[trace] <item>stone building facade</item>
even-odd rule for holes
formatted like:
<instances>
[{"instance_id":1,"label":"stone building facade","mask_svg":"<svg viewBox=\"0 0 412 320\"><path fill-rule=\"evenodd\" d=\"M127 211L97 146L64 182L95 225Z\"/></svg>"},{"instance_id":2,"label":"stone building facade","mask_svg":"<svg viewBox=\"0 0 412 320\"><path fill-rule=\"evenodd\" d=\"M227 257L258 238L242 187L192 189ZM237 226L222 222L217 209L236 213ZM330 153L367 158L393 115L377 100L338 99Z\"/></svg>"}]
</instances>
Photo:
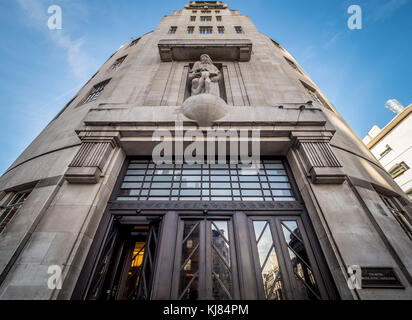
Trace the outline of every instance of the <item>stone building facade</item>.
<instances>
[{"instance_id":1,"label":"stone building facade","mask_svg":"<svg viewBox=\"0 0 412 320\"><path fill-rule=\"evenodd\" d=\"M406 196L286 49L257 30L248 17L218 1L194 1L163 19L155 30L121 46L0 178L1 231L0 236L0 299L377 299L410 299L412 295L412 251L410 235L395 214L410 220L412 206ZM205 133L213 129L217 132L240 132L233 139L252 148L257 145L262 162L252 172L236 162L192 164L179 162L177 149L190 147L195 131L202 134L201 145L216 140ZM174 162L163 164L154 163L152 156L159 144L159 131L163 141L173 141ZM362 274L362 283L349 278L348 267ZM396 208L389 208L381 196L389 197ZM205 148L208 157L216 150ZM61 272L61 289L56 280ZM230 148L226 138L228 157Z\"/></svg>"}]
</instances>

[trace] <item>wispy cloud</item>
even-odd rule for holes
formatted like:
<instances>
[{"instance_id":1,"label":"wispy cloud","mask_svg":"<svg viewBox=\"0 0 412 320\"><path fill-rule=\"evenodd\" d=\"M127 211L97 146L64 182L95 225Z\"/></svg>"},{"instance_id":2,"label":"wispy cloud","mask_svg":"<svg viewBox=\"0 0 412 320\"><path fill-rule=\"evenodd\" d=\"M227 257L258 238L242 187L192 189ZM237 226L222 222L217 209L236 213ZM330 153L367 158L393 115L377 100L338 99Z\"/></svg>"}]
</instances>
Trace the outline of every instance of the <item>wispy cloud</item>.
<instances>
[{"instance_id":1,"label":"wispy cloud","mask_svg":"<svg viewBox=\"0 0 412 320\"><path fill-rule=\"evenodd\" d=\"M373 21L379 21L384 20L392 15L393 13L401 8L408 3L409 0L386 0L384 4L380 5L375 4L370 16Z\"/></svg>"},{"instance_id":2,"label":"wispy cloud","mask_svg":"<svg viewBox=\"0 0 412 320\"><path fill-rule=\"evenodd\" d=\"M45 34L52 41L59 47L66 51L67 61L73 74L78 78L83 81L88 78L90 71L90 66L94 65L92 57L88 55L86 51L82 48L85 40L84 38L73 39L71 35L65 30L63 24L63 30L52 30L48 29L47 24L49 17L47 14L48 4L51 5L50 1L40 0L16 0L24 12L28 22L30 25L35 27ZM63 13L63 23L65 23L64 17L64 10Z\"/></svg>"}]
</instances>

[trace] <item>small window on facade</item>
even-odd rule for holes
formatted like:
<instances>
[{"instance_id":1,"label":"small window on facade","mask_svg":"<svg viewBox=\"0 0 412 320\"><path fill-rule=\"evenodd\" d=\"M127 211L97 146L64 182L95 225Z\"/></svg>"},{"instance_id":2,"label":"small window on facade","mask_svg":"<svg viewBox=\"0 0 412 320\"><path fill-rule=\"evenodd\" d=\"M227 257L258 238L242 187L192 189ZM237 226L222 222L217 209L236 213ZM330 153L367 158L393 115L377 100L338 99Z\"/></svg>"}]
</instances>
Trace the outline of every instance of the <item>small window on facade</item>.
<instances>
[{"instance_id":1,"label":"small window on facade","mask_svg":"<svg viewBox=\"0 0 412 320\"><path fill-rule=\"evenodd\" d=\"M202 22L208 22L212 21L212 17L210 16L202 16L201 19Z\"/></svg>"},{"instance_id":2,"label":"small window on facade","mask_svg":"<svg viewBox=\"0 0 412 320\"><path fill-rule=\"evenodd\" d=\"M382 158L388 154L392 151L391 147L388 145L386 145L385 150L380 154L380 158Z\"/></svg>"},{"instance_id":3,"label":"small window on facade","mask_svg":"<svg viewBox=\"0 0 412 320\"><path fill-rule=\"evenodd\" d=\"M216 20L217 22L221 22L222 21L222 17L220 16L216 16Z\"/></svg>"},{"instance_id":4,"label":"small window on facade","mask_svg":"<svg viewBox=\"0 0 412 320\"><path fill-rule=\"evenodd\" d=\"M283 47L277 42L272 39L271 39L274 44L279 48L283 50Z\"/></svg>"},{"instance_id":5,"label":"small window on facade","mask_svg":"<svg viewBox=\"0 0 412 320\"><path fill-rule=\"evenodd\" d=\"M196 20L196 16L191 16L190 19L191 22L195 22Z\"/></svg>"},{"instance_id":6,"label":"small window on facade","mask_svg":"<svg viewBox=\"0 0 412 320\"><path fill-rule=\"evenodd\" d=\"M197 10L192 10L192 13L196 14L197 12Z\"/></svg>"},{"instance_id":7,"label":"small window on facade","mask_svg":"<svg viewBox=\"0 0 412 320\"><path fill-rule=\"evenodd\" d=\"M242 27L240 26L235 26L235 30L237 34L243 34L244 32Z\"/></svg>"},{"instance_id":8,"label":"small window on facade","mask_svg":"<svg viewBox=\"0 0 412 320\"><path fill-rule=\"evenodd\" d=\"M187 29L187 33L189 34L193 34L194 32L194 27L193 26L189 26Z\"/></svg>"},{"instance_id":9,"label":"small window on facade","mask_svg":"<svg viewBox=\"0 0 412 320\"><path fill-rule=\"evenodd\" d=\"M406 193L409 199L412 201L412 188L410 189L406 192Z\"/></svg>"},{"instance_id":10,"label":"small window on facade","mask_svg":"<svg viewBox=\"0 0 412 320\"><path fill-rule=\"evenodd\" d=\"M380 194L381 199L389 210L394 216L411 240L412 240L412 227L411 222L412 222L408 216L401 208L397 203L394 197L390 197L385 195Z\"/></svg>"},{"instance_id":11,"label":"small window on facade","mask_svg":"<svg viewBox=\"0 0 412 320\"><path fill-rule=\"evenodd\" d=\"M128 56L124 56L116 60L114 64L112 65L111 69L113 70L119 68L126 58Z\"/></svg>"},{"instance_id":12,"label":"small window on facade","mask_svg":"<svg viewBox=\"0 0 412 320\"><path fill-rule=\"evenodd\" d=\"M389 172L394 179L398 177L408 170L409 169L408 165L405 162L401 162L393 167L393 168L389 170Z\"/></svg>"},{"instance_id":13,"label":"small window on facade","mask_svg":"<svg viewBox=\"0 0 412 320\"><path fill-rule=\"evenodd\" d=\"M85 104L89 102L94 101L100 96L104 89L107 84L109 83L110 79L108 79L94 86L93 88L88 95L84 100L82 104Z\"/></svg>"},{"instance_id":14,"label":"small window on facade","mask_svg":"<svg viewBox=\"0 0 412 320\"><path fill-rule=\"evenodd\" d=\"M302 84L311 98L314 105L320 107L325 107L332 111L333 111L325 101L321 98L316 90L307 84L305 82L301 81Z\"/></svg>"},{"instance_id":15,"label":"small window on facade","mask_svg":"<svg viewBox=\"0 0 412 320\"><path fill-rule=\"evenodd\" d=\"M177 30L177 27L176 26L172 26L169 31L169 34L175 34Z\"/></svg>"},{"instance_id":16,"label":"small window on facade","mask_svg":"<svg viewBox=\"0 0 412 320\"><path fill-rule=\"evenodd\" d=\"M31 191L32 190L29 191L19 192L14 195L14 196L8 204L2 209L0 209L0 233L4 230L7 225L11 220L18 212L21 207L28 197Z\"/></svg>"},{"instance_id":17,"label":"small window on facade","mask_svg":"<svg viewBox=\"0 0 412 320\"><path fill-rule=\"evenodd\" d=\"M291 60L285 57L284 58L291 67L297 71L302 74L302 73L295 63Z\"/></svg>"},{"instance_id":18,"label":"small window on facade","mask_svg":"<svg viewBox=\"0 0 412 320\"><path fill-rule=\"evenodd\" d=\"M140 39L139 37L138 39L136 39L132 40L132 41L129 46L130 47L135 46L138 42Z\"/></svg>"},{"instance_id":19,"label":"small window on facade","mask_svg":"<svg viewBox=\"0 0 412 320\"><path fill-rule=\"evenodd\" d=\"M215 10L215 13L218 14L220 13L220 10Z\"/></svg>"},{"instance_id":20,"label":"small window on facade","mask_svg":"<svg viewBox=\"0 0 412 320\"><path fill-rule=\"evenodd\" d=\"M218 29L218 33L220 34L224 34L225 32L225 28L223 26L219 26Z\"/></svg>"},{"instance_id":21,"label":"small window on facade","mask_svg":"<svg viewBox=\"0 0 412 320\"><path fill-rule=\"evenodd\" d=\"M200 30L200 34L212 34L213 32L213 27L200 27L199 30Z\"/></svg>"},{"instance_id":22,"label":"small window on facade","mask_svg":"<svg viewBox=\"0 0 412 320\"><path fill-rule=\"evenodd\" d=\"M202 10L201 13L204 14L209 14L212 12L209 10Z\"/></svg>"}]
</instances>

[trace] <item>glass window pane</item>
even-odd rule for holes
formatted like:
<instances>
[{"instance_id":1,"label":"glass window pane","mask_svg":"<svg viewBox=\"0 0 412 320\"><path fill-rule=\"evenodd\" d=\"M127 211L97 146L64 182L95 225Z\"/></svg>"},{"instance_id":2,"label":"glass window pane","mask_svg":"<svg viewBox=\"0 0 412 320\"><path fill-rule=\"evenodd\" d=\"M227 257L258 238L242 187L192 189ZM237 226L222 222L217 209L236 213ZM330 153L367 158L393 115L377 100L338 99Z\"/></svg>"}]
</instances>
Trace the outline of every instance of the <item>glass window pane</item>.
<instances>
[{"instance_id":1,"label":"glass window pane","mask_svg":"<svg viewBox=\"0 0 412 320\"><path fill-rule=\"evenodd\" d=\"M239 178L240 181L243 182L247 182L251 181L249 182L259 181L259 177L257 176L252 176L240 175Z\"/></svg>"},{"instance_id":2,"label":"glass window pane","mask_svg":"<svg viewBox=\"0 0 412 320\"><path fill-rule=\"evenodd\" d=\"M143 183L123 183L121 186L122 189L134 189L141 188L142 184Z\"/></svg>"},{"instance_id":3,"label":"glass window pane","mask_svg":"<svg viewBox=\"0 0 412 320\"><path fill-rule=\"evenodd\" d=\"M190 188L201 189L201 183L199 182L182 182L181 184L181 188Z\"/></svg>"},{"instance_id":4,"label":"glass window pane","mask_svg":"<svg viewBox=\"0 0 412 320\"><path fill-rule=\"evenodd\" d=\"M164 189L170 189L172 184L170 183L152 183L151 187L153 188Z\"/></svg>"},{"instance_id":5,"label":"glass window pane","mask_svg":"<svg viewBox=\"0 0 412 320\"><path fill-rule=\"evenodd\" d=\"M291 190L272 190L273 195L276 196L292 196Z\"/></svg>"},{"instance_id":6,"label":"glass window pane","mask_svg":"<svg viewBox=\"0 0 412 320\"><path fill-rule=\"evenodd\" d=\"M285 170L266 170L268 175L286 175L286 174Z\"/></svg>"},{"instance_id":7,"label":"glass window pane","mask_svg":"<svg viewBox=\"0 0 412 320\"><path fill-rule=\"evenodd\" d=\"M156 182L166 181L166 182L168 181L172 181L172 176L153 176L153 181Z\"/></svg>"},{"instance_id":8,"label":"glass window pane","mask_svg":"<svg viewBox=\"0 0 412 320\"><path fill-rule=\"evenodd\" d=\"M241 190L241 194L244 196L258 196L262 195L262 191L260 190Z\"/></svg>"},{"instance_id":9,"label":"glass window pane","mask_svg":"<svg viewBox=\"0 0 412 320\"><path fill-rule=\"evenodd\" d=\"M316 300L320 298L319 290L313 274L312 269L308 255L304 245L300 231L296 221L282 221L281 224L284 237L287 246L295 277L297 281L298 291L302 299Z\"/></svg>"},{"instance_id":10,"label":"glass window pane","mask_svg":"<svg viewBox=\"0 0 412 320\"><path fill-rule=\"evenodd\" d=\"M182 254L181 267L179 291L179 299L186 300L196 300L199 294L198 289L199 256L200 248L199 250L200 240L199 222L193 221L185 221L184 226L183 239L187 239L182 244Z\"/></svg>"},{"instance_id":11,"label":"glass window pane","mask_svg":"<svg viewBox=\"0 0 412 320\"><path fill-rule=\"evenodd\" d=\"M270 187L274 189L290 189L291 187L289 183L270 183Z\"/></svg>"},{"instance_id":12,"label":"glass window pane","mask_svg":"<svg viewBox=\"0 0 412 320\"><path fill-rule=\"evenodd\" d=\"M201 194L201 190L184 189L182 189L180 194L182 195L180 196L200 196Z\"/></svg>"},{"instance_id":13,"label":"glass window pane","mask_svg":"<svg viewBox=\"0 0 412 320\"><path fill-rule=\"evenodd\" d=\"M232 281L231 266L230 251L228 229L228 225L227 221L211 221L212 261L212 286L213 298L216 300L223 300L232 299Z\"/></svg>"},{"instance_id":14,"label":"glass window pane","mask_svg":"<svg viewBox=\"0 0 412 320\"><path fill-rule=\"evenodd\" d=\"M150 190L150 193L148 193L152 196L163 196L168 195L170 194L170 190Z\"/></svg>"},{"instance_id":15,"label":"glass window pane","mask_svg":"<svg viewBox=\"0 0 412 320\"><path fill-rule=\"evenodd\" d=\"M128 182L143 181L143 176L125 176L125 177L124 181Z\"/></svg>"},{"instance_id":16,"label":"glass window pane","mask_svg":"<svg viewBox=\"0 0 412 320\"><path fill-rule=\"evenodd\" d=\"M255 188L256 189L261 187L260 183L240 183L240 187L242 188L251 189Z\"/></svg>"},{"instance_id":17,"label":"glass window pane","mask_svg":"<svg viewBox=\"0 0 412 320\"><path fill-rule=\"evenodd\" d=\"M211 183L211 188L214 189L212 188L223 189L229 189L231 188L231 184L229 183Z\"/></svg>"},{"instance_id":18,"label":"glass window pane","mask_svg":"<svg viewBox=\"0 0 412 320\"><path fill-rule=\"evenodd\" d=\"M221 190L219 189L215 190L211 189L211 195L218 196L231 196L231 192L230 188L229 190Z\"/></svg>"}]
</instances>

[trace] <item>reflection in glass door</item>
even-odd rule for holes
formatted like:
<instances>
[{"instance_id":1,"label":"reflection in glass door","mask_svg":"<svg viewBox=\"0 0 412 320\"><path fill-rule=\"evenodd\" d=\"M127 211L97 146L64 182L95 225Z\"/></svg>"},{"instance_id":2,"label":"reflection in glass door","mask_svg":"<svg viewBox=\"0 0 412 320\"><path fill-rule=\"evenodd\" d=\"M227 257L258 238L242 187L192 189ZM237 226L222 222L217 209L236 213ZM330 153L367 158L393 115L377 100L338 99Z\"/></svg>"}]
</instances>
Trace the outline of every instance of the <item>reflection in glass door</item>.
<instances>
[{"instance_id":1,"label":"reflection in glass door","mask_svg":"<svg viewBox=\"0 0 412 320\"><path fill-rule=\"evenodd\" d=\"M282 300L286 299L307 300L319 300L327 296L321 284L320 274L318 270L308 241L301 222L299 218L291 218L273 217L271 218L252 218L251 223L251 233L253 234L254 246L255 266L257 274L260 279L259 284L262 297L268 300Z\"/></svg>"},{"instance_id":2,"label":"reflection in glass door","mask_svg":"<svg viewBox=\"0 0 412 320\"><path fill-rule=\"evenodd\" d=\"M238 289L234 247L231 220L205 219L201 220L181 220L178 238L177 248L178 248L175 264L173 294L173 299L186 300L201 300L205 299L224 300L238 299L239 295Z\"/></svg>"},{"instance_id":3,"label":"reflection in glass door","mask_svg":"<svg viewBox=\"0 0 412 320\"><path fill-rule=\"evenodd\" d=\"M92 279L87 299L92 300L148 300L151 294L153 273L155 262L159 227L157 223L153 223L150 225L135 225L113 226L105 243L102 250L102 254L97 264L96 270Z\"/></svg>"}]
</instances>

